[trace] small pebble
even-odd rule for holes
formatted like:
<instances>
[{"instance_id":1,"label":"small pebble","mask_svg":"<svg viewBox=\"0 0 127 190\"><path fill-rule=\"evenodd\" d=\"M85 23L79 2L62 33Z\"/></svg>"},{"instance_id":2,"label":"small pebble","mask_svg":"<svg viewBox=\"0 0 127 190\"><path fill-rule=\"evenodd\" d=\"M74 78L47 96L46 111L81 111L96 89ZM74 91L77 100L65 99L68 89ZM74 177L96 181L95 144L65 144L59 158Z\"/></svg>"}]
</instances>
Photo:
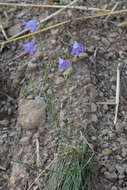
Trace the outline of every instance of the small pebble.
<instances>
[{"instance_id":1,"label":"small pebble","mask_svg":"<svg viewBox=\"0 0 127 190\"><path fill-rule=\"evenodd\" d=\"M9 121L5 119L6 120L1 120L0 123L0 127L5 127L9 126Z\"/></svg>"},{"instance_id":2,"label":"small pebble","mask_svg":"<svg viewBox=\"0 0 127 190\"><path fill-rule=\"evenodd\" d=\"M88 54L86 53L80 53L79 56L80 59L88 58Z\"/></svg>"},{"instance_id":3,"label":"small pebble","mask_svg":"<svg viewBox=\"0 0 127 190\"><path fill-rule=\"evenodd\" d=\"M96 122L98 122L98 118L97 118L96 114L92 114L91 118L92 122L98 123Z\"/></svg>"},{"instance_id":4,"label":"small pebble","mask_svg":"<svg viewBox=\"0 0 127 190\"><path fill-rule=\"evenodd\" d=\"M102 153L104 155L111 155L112 154L112 150L108 148L107 148L103 150Z\"/></svg>"},{"instance_id":5,"label":"small pebble","mask_svg":"<svg viewBox=\"0 0 127 190\"><path fill-rule=\"evenodd\" d=\"M115 172L111 173L106 171L105 173L104 171L104 174L105 178L110 180L115 179L117 179L117 176Z\"/></svg>"},{"instance_id":6,"label":"small pebble","mask_svg":"<svg viewBox=\"0 0 127 190\"><path fill-rule=\"evenodd\" d=\"M96 112L97 111L97 107L95 103L91 103L91 112Z\"/></svg>"},{"instance_id":7,"label":"small pebble","mask_svg":"<svg viewBox=\"0 0 127 190\"><path fill-rule=\"evenodd\" d=\"M116 186L112 186L111 190L118 190Z\"/></svg>"},{"instance_id":8,"label":"small pebble","mask_svg":"<svg viewBox=\"0 0 127 190\"><path fill-rule=\"evenodd\" d=\"M28 136L23 137L21 138L19 143L24 145L28 145L29 143L30 137Z\"/></svg>"}]
</instances>

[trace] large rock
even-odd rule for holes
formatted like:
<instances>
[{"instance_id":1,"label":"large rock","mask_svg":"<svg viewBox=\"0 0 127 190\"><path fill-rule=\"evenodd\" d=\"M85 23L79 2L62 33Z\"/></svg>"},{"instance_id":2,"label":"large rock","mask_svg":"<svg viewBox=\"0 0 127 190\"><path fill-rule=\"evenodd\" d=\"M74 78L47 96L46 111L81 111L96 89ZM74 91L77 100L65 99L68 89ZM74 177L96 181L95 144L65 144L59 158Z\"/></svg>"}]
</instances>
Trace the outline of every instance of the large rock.
<instances>
[{"instance_id":1,"label":"large rock","mask_svg":"<svg viewBox=\"0 0 127 190\"><path fill-rule=\"evenodd\" d=\"M45 122L46 116L45 110L46 106L43 99L38 97L34 100L26 100L19 104L19 124L21 124L22 128L27 129L32 129L36 128L43 127L43 126Z\"/></svg>"}]
</instances>

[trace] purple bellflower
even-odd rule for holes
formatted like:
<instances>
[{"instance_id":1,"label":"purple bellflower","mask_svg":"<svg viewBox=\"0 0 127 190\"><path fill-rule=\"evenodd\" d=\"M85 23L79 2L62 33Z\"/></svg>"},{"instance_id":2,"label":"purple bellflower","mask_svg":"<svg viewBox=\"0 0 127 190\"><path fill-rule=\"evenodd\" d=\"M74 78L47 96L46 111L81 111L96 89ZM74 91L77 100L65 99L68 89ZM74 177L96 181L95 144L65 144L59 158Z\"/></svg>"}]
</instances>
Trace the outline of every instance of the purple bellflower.
<instances>
[{"instance_id":1,"label":"purple bellflower","mask_svg":"<svg viewBox=\"0 0 127 190\"><path fill-rule=\"evenodd\" d=\"M26 29L24 30L29 29L31 33L32 33L37 30L37 26L35 25L37 25L37 21L36 20L32 20L28 22L24 22L25 25L27 25L23 28Z\"/></svg>"},{"instance_id":2,"label":"purple bellflower","mask_svg":"<svg viewBox=\"0 0 127 190\"><path fill-rule=\"evenodd\" d=\"M78 43L76 42L75 42L72 49L71 55L74 55L79 56L79 54L84 52L84 47Z\"/></svg>"},{"instance_id":3,"label":"purple bellflower","mask_svg":"<svg viewBox=\"0 0 127 190\"><path fill-rule=\"evenodd\" d=\"M70 66L70 65L69 61L61 59L60 57L59 60L59 71L63 71L69 68Z\"/></svg>"},{"instance_id":4,"label":"purple bellflower","mask_svg":"<svg viewBox=\"0 0 127 190\"><path fill-rule=\"evenodd\" d=\"M33 53L36 49L36 48L33 42L29 42L25 44L22 44L22 45L24 48L24 53L31 53L29 54L33 55Z\"/></svg>"}]
</instances>

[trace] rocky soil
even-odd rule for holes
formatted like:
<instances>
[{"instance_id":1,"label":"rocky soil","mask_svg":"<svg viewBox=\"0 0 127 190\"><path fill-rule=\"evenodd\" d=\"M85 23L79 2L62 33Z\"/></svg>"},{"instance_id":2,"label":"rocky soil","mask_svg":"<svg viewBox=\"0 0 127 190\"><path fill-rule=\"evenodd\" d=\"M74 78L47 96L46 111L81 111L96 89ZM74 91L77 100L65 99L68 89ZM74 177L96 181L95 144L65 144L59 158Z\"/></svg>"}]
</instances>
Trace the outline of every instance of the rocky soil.
<instances>
[{"instance_id":1,"label":"rocky soil","mask_svg":"<svg viewBox=\"0 0 127 190\"><path fill-rule=\"evenodd\" d=\"M10 43L5 46L0 55L0 190L45 189L47 180L46 172L42 173L37 181L30 189L30 186L42 170L40 169L45 168L53 161L57 146L58 136L55 123L52 119L50 110L46 96L46 92L50 100L54 95L57 115L61 127L68 134L67 126L71 123L76 135L80 130L84 134L92 145L96 153L94 158L100 167L98 178L95 181L95 189L112 190L127 190L127 116L127 108L126 104L127 96L127 44L126 26L122 27L118 25L126 20L127 13L120 13L122 14L112 15L106 21L106 15L105 17L76 21L70 23L45 32L41 33L42 47L40 47L40 35L35 36ZM28 21L32 18L41 20L58 9L53 9L25 7L12 7L0 5L0 18L8 38L9 38L23 30L24 26L24 21ZM86 11L71 9L67 9L43 24L43 28L68 19L95 14L95 12ZM58 71L58 57L67 58L72 62L72 68L71 79L69 85L69 90L71 105L71 119L68 115L68 106L67 102L68 96L68 87L63 74ZM114 103L109 103L115 101L116 85L116 77L117 67L120 62L120 71L121 75L120 80L121 87L120 92L120 102L117 123L114 127L115 106ZM80 0L78 5L101 8L112 9L116 1L86 1ZM67 56L71 51L75 40L85 46L85 53L81 53L78 57ZM30 40L35 42L37 49L33 56L24 53L21 45ZM49 66L48 81L47 85L44 85L45 77L43 61ZM117 7L118 11L127 7L127 2L121 1ZM53 4L54 2L46 0L41 4ZM4 41L5 39L1 31L0 36L0 42ZM55 1L55 4L64 4L63 1ZM36 165L42 168L37 168Z\"/></svg>"}]
</instances>

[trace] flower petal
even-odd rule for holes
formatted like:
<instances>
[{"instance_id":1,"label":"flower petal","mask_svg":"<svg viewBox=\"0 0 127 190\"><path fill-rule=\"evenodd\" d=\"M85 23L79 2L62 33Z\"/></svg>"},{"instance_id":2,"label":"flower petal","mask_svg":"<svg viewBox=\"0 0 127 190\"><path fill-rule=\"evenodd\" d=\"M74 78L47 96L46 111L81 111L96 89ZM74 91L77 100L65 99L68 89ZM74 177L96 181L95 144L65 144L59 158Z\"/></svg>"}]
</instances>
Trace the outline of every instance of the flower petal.
<instances>
[{"instance_id":1,"label":"flower petal","mask_svg":"<svg viewBox=\"0 0 127 190\"><path fill-rule=\"evenodd\" d=\"M75 42L72 49L71 55L74 55L79 56L80 53L84 52L84 47L78 43L76 42Z\"/></svg>"}]
</instances>

